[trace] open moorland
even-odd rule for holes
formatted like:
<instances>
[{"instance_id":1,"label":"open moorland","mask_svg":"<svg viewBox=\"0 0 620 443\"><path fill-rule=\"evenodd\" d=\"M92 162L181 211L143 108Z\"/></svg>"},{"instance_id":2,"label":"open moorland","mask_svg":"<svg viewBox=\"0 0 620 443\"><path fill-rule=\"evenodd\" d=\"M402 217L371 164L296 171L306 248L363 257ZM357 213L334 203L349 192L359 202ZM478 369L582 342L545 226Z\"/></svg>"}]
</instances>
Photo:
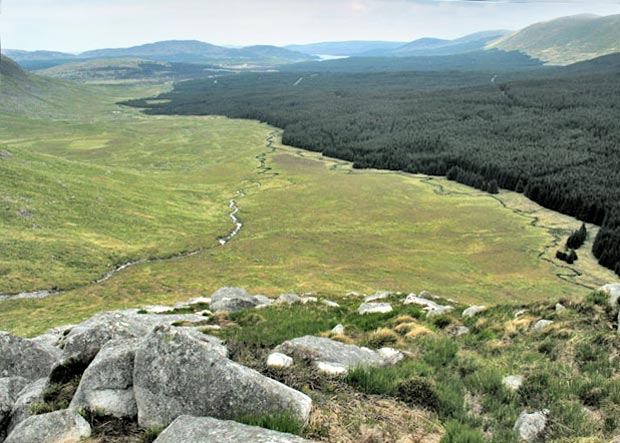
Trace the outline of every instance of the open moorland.
<instances>
[{"instance_id":1,"label":"open moorland","mask_svg":"<svg viewBox=\"0 0 620 443\"><path fill-rule=\"evenodd\" d=\"M213 117L144 116L137 110L114 104L130 96L153 94L154 89L113 87L75 87L79 98L51 117L6 108L1 121L3 158L2 226L5 232L0 259L2 295L45 290L65 291L50 298L5 300L0 318L1 329L31 335L60 324L80 320L100 310L169 302L206 293L231 282L265 293L316 291L338 295L353 290L428 290L466 302L500 303L564 297L577 297L610 280L612 275L585 253L573 267L553 260L554 247L580 225L576 220L537 207L519 194L503 192L497 197L443 179L369 170L353 170L350 164L282 145L280 131L256 122ZM244 227L234 239L222 247L218 241L232 231L230 200L235 200ZM110 276L120 265L150 259ZM88 106L97 91L98 103Z\"/></svg>"}]
</instances>

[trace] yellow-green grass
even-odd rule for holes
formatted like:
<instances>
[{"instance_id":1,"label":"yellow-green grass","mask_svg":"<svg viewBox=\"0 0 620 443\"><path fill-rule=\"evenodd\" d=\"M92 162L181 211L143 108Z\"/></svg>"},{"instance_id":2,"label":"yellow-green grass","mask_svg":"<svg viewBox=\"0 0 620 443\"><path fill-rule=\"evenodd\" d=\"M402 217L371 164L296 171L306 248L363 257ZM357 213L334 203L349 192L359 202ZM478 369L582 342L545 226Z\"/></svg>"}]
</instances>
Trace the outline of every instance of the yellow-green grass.
<instances>
[{"instance_id":1,"label":"yellow-green grass","mask_svg":"<svg viewBox=\"0 0 620 443\"><path fill-rule=\"evenodd\" d=\"M278 144L273 153L267 141L275 129L256 122L210 117L145 117L129 113L115 120L101 119L93 122L65 121L66 126L20 132L6 147L15 155L9 160L47 162L59 168L46 175L47 168L38 167L23 209L32 210L35 219L22 219L14 215L18 205L3 213L3 229L12 230L9 238L24 242L14 247L16 255L29 246L20 261L2 251L2 265L9 270L0 284L18 290L43 289L53 281L56 286L76 289L47 299L3 301L0 329L32 336L56 325L76 322L102 310L174 302L209 293L223 285L243 286L252 292L273 295L287 291L315 291L336 297L351 290L371 292L376 290L429 291L467 303L495 304L585 296L589 290L557 276L564 269L538 256L580 223L573 219L553 214L554 231L532 224L533 217L503 206L497 198L445 180L380 171L353 171L349 164ZM238 201L244 229L231 243L185 259L148 263L130 268L101 284L86 284L125 258L152 257L208 246L230 228L228 201L242 187L247 195ZM593 272L587 284L606 283L606 272L590 264ZM45 258L63 251L70 265L64 267ZM522 197L504 192L499 196L517 209ZM264 153L269 171L264 172L256 156ZM26 188L22 181L12 183L14 194ZM91 203L100 196L105 206ZM34 222L43 229L31 229Z\"/></svg>"},{"instance_id":2,"label":"yellow-green grass","mask_svg":"<svg viewBox=\"0 0 620 443\"><path fill-rule=\"evenodd\" d=\"M11 293L56 287L64 289L86 284L98 278L118 264L134 259L157 257L208 247L217 243L217 237L229 232L228 201L237 189L256 174L257 156L262 150L263 136L258 124L250 122L240 125L236 121L214 118L156 118L140 119L98 120L94 122L56 121L52 127L40 131L41 139L13 140L3 146L13 155L3 160L0 222L4 233L0 255L0 293ZM236 146L244 146L244 156L237 155Z\"/></svg>"}]
</instances>

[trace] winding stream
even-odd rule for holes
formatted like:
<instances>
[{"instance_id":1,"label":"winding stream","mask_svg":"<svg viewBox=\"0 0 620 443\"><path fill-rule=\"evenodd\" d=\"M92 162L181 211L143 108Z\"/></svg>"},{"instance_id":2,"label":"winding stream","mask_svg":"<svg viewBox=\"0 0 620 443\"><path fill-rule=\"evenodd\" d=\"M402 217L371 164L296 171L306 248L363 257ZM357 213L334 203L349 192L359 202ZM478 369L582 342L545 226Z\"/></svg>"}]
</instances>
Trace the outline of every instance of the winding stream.
<instances>
[{"instance_id":1,"label":"winding stream","mask_svg":"<svg viewBox=\"0 0 620 443\"><path fill-rule=\"evenodd\" d=\"M110 279L117 274L128 268L142 264L181 259L193 256L205 251L224 246L240 233L244 225L237 215L240 210L237 204L237 200L246 196L246 192L242 189L237 192L237 196L229 201L229 205L230 211L229 216L234 226L233 230L229 234L224 237L219 238L217 244L190 251L182 252L167 256L152 258L144 258L124 263L116 267L108 272L100 278L94 281L95 284L100 284ZM15 294L0 294L0 301L23 299L39 299L62 294L66 292L62 290L44 290L40 291L26 292ZM274 142L277 131L273 131L266 139L268 151L260 154L256 157L259 162L259 174L265 174L270 172L270 168L266 165L266 157L269 152L275 151ZM257 187L262 187L262 182L257 182L253 185Z\"/></svg>"},{"instance_id":2,"label":"winding stream","mask_svg":"<svg viewBox=\"0 0 620 443\"><path fill-rule=\"evenodd\" d=\"M94 281L95 284L103 283L122 271L130 267L142 264L181 259L196 255L204 251L224 246L236 237L242 230L243 224L237 215L240 210L237 204L237 200L246 196L246 192L242 189L237 192L237 196L229 201L229 205L230 211L229 216L234 226L233 230L227 235L218 239L218 244L190 251L174 254L169 256L152 258L144 258L124 263L116 267L108 272L100 278ZM67 291L55 290L41 290L43 291L26 292L15 294L0 294L0 301L23 299L39 299L62 294ZM266 167L266 152L257 156L259 163L258 169L261 174L268 172L270 168ZM274 149L273 142L277 133L272 132L267 139L267 146L272 152ZM257 182L253 184L257 187L261 187L263 183Z\"/></svg>"},{"instance_id":3,"label":"winding stream","mask_svg":"<svg viewBox=\"0 0 620 443\"><path fill-rule=\"evenodd\" d=\"M237 216L240 209L237 204L235 199L231 199L229 203L230 212L229 216L234 225L234 229L226 236L219 239L217 245L180 253L164 257L159 257L146 259L144 258L124 263L111 270L94 282L96 284L100 284L110 279L117 274L130 267L142 264L173 260L190 257L198 254L208 249L213 249L218 246L224 246L242 231L243 224ZM39 299L61 294L67 291L42 290L44 291L27 292L16 294L0 294L0 301L20 299ZM238 191L238 198L246 197L244 191Z\"/></svg>"}]
</instances>

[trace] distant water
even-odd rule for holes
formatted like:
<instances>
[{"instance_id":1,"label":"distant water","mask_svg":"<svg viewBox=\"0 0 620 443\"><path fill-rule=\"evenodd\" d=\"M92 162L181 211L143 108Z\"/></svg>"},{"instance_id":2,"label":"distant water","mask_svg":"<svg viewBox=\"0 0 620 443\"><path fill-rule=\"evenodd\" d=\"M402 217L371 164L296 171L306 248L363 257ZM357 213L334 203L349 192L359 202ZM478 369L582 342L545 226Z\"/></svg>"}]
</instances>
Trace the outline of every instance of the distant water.
<instances>
[{"instance_id":1,"label":"distant water","mask_svg":"<svg viewBox=\"0 0 620 443\"><path fill-rule=\"evenodd\" d=\"M350 58L349 56L341 56L329 55L315 54L321 59L318 61L323 61L334 60Z\"/></svg>"}]
</instances>

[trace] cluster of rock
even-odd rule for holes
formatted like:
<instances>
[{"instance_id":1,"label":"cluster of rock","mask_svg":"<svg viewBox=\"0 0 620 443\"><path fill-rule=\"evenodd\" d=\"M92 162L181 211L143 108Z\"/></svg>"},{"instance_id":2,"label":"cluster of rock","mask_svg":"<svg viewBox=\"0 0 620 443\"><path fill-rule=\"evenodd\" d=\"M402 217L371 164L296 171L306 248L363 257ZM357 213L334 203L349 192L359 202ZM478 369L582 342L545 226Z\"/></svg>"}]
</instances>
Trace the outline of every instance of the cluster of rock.
<instances>
[{"instance_id":1,"label":"cluster of rock","mask_svg":"<svg viewBox=\"0 0 620 443\"><path fill-rule=\"evenodd\" d=\"M245 441L302 442L306 440L293 436L238 424L233 421L257 415L287 415L302 424L309 420L313 402L308 396L229 359L227 347L217 338L203 333L210 312L233 312L264 307L275 303L285 304L318 302L318 298L284 294L275 300L249 294L240 288L221 288L209 298L194 299L175 308L208 303L210 308L198 314L176 314L173 308L157 306L98 314L78 325L56 329L33 340L0 332L0 443L68 443L81 441L91 435L91 425L77 412L88 409L112 417L135 419L142 428L166 428L156 442L208 442L219 436L218 441L239 442ZM320 368L331 365L338 370L326 371L337 374L353 366L392 364L404 357L397 350L385 349L376 351L317 337L302 337L283 344L273 351L293 361L287 354L314 358ZM68 409L33 416L33 406L42 402L46 391L56 375L75 367L84 368L79 384ZM336 303L325 300L325 305L337 307Z\"/></svg>"},{"instance_id":2,"label":"cluster of rock","mask_svg":"<svg viewBox=\"0 0 620 443\"><path fill-rule=\"evenodd\" d=\"M392 304L385 302L378 302L394 296L400 295L400 293L386 292L378 292L372 295L365 296L363 302L358 309L358 313L363 315L367 314L384 313L388 313L393 311ZM433 296L426 291L422 291L419 296L413 293L407 295L406 298L401 300L404 305L415 304L423 307L429 317L446 313L454 310L454 306L443 306L428 298ZM361 294L354 293L349 294L359 296Z\"/></svg>"},{"instance_id":3,"label":"cluster of rock","mask_svg":"<svg viewBox=\"0 0 620 443\"><path fill-rule=\"evenodd\" d=\"M98 314L78 325L55 329L37 338L27 339L0 332L0 443L73 443L89 437L93 430L78 411L91 410L113 417L135 419L142 428L166 428L155 443L204 442L243 442L302 443L308 441L298 437L240 424L234 421L260 414L290 416L302 424L308 422L312 407L312 400L302 393L229 359L228 349L221 340L204 332L211 313L258 309L275 304L318 303L318 297L284 294L276 299L250 294L241 288L221 288L209 298L198 298L174 307L157 306ZM341 375L356 367L393 365L404 359L403 353L393 348L371 349L352 345L322 337L305 336L286 341L275 348L268 358L267 365L273 368L286 368L300 362L312 364L317 370L330 375ZM36 405L43 402L46 391L57 375L75 367L82 368L80 383L67 409L34 416ZM530 413L524 410L513 428L523 441L534 441L545 432L550 411L543 410ZM455 310L453 306L440 304L427 293L407 295L400 303L422 306L429 317ZM401 294L380 292L366 297L357 312L362 315L391 312L393 307L386 300ZM620 284L611 284L599 289L609 295L609 303L617 309L620 298ZM518 390L523 382L523 376L511 375L501 380L508 390ZM485 306L472 306L461 312L464 319L474 318L486 310ZM188 314L177 314L174 310L208 303L210 309ZM534 325L534 331L541 331L554 322L542 319ZM337 335L344 334L344 326L338 324L331 333ZM338 304L328 300L319 300L327 306L338 308ZM453 333L458 336L470 332L466 326ZM567 309L558 304L556 312Z\"/></svg>"}]
</instances>

